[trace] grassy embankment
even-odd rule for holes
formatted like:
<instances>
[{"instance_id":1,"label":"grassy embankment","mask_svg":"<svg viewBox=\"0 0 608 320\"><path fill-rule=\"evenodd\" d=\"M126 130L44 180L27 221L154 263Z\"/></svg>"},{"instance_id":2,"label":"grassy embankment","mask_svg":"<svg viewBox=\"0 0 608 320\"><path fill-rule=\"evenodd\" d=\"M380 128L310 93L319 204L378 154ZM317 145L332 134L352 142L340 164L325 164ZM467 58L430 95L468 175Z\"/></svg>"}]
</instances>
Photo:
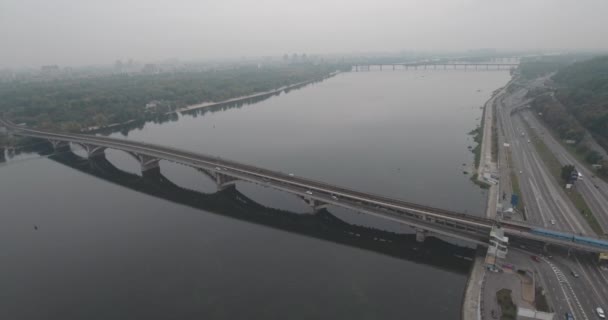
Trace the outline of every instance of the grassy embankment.
<instances>
[{"instance_id":1,"label":"grassy embankment","mask_svg":"<svg viewBox=\"0 0 608 320\"><path fill-rule=\"evenodd\" d=\"M554 178L559 182L561 182L561 170L562 166L556 157L540 138L537 135L535 131L531 129L528 123L524 120L524 124L527 128L530 135L530 139L534 145L536 150ZM584 218L596 234L601 235L603 234L603 230L597 220L581 195L574 187L568 190L564 190L567 195L579 212Z\"/></svg>"},{"instance_id":2,"label":"grassy embankment","mask_svg":"<svg viewBox=\"0 0 608 320\"><path fill-rule=\"evenodd\" d=\"M480 126L472 130L469 135L473 136L473 140L476 144L476 146L470 149L474 156L475 172L470 178L473 183L484 189L488 189L490 186L488 183L478 180L478 175L476 170L479 168L481 156L481 148L483 137L483 129L484 123L485 107L482 113Z\"/></svg>"},{"instance_id":3,"label":"grassy embankment","mask_svg":"<svg viewBox=\"0 0 608 320\"><path fill-rule=\"evenodd\" d=\"M497 301L501 308L501 315L500 320L515 320L517 317L517 306L513 302L511 296L511 290L506 289L502 289L496 293Z\"/></svg>"}]
</instances>

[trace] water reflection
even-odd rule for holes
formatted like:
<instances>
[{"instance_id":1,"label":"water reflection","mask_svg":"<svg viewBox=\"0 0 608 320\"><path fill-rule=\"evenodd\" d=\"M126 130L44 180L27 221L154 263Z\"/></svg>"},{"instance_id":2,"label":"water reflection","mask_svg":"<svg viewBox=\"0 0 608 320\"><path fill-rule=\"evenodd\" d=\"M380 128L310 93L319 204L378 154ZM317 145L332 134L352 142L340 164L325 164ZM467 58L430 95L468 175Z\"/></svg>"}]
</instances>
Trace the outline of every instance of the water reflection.
<instances>
[{"instance_id":1,"label":"water reflection","mask_svg":"<svg viewBox=\"0 0 608 320\"><path fill-rule=\"evenodd\" d=\"M178 121L180 117L178 113L182 115L188 115L195 118L210 113L225 111L231 109L239 109L245 106L254 104L282 94L286 94L292 91L298 90L313 84L323 81L331 76L325 78L305 83L279 91L261 95L234 100L226 102L222 102L208 106L176 112L153 115L146 119L127 122L113 127L99 128L88 133L97 133L103 135L109 135L113 133L120 132L123 136L127 137L130 131L137 129L142 130L147 123L161 124Z\"/></svg>"},{"instance_id":2,"label":"water reflection","mask_svg":"<svg viewBox=\"0 0 608 320\"><path fill-rule=\"evenodd\" d=\"M150 171L142 176L120 170L104 157L89 160L69 152L48 157L57 162L100 179L152 196L201 210L294 233L362 249L368 250L398 258L428 265L459 274L466 274L470 265L470 258L474 253L472 249L455 245L429 236L424 243L415 242L415 235L399 234L373 228L349 224L339 219L326 209L314 214L300 214L262 206L246 196L233 187L211 194L207 194L181 187L172 182L160 173L160 170Z\"/></svg>"}]
</instances>

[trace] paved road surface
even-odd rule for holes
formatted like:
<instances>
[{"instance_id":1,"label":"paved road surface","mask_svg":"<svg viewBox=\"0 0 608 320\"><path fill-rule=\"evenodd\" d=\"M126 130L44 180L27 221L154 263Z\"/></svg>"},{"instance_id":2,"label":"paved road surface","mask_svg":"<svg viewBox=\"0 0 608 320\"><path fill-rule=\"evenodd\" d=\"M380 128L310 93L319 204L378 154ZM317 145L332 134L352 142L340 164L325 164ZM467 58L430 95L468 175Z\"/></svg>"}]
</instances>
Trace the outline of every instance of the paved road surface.
<instances>
[{"instance_id":1,"label":"paved road surface","mask_svg":"<svg viewBox=\"0 0 608 320\"><path fill-rule=\"evenodd\" d=\"M511 181L509 177L512 171L518 178L521 194L525 207L526 215L529 223L550 229L557 229L577 233L592 234L592 230L582 218L561 187L548 170L540 157L537 153L533 144L529 142L529 135L520 115L515 109L520 107L525 101L526 89L520 88L509 93L499 99L497 105L497 117L500 127L498 131L501 136L499 140L502 163L500 168L501 180L505 177L503 191L507 194L503 202L503 207L509 207ZM507 152L510 152L513 168L509 167L508 163L504 164ZM506 148L500 141L508 143L510 147Z\"/></svg>"},{"instance_id":2,"label":"paved road surface","mask_svg":"<svg viewBox=\"0 0 608 320\"><path fill-rule=\"evenodd\" d=\"M521 113L524 118L537 133L537 134L554 154L562 165L571 164L575 166L579 172L583 175L583 179L575 183L577 189L581 194L590 208L606 234L608 231L608 184L599 178L594 177L595 173L588 169L576 158L572 155L547 131L543 123L539 121L531 111L525 111Z\"/></svg>"}]
</instances>

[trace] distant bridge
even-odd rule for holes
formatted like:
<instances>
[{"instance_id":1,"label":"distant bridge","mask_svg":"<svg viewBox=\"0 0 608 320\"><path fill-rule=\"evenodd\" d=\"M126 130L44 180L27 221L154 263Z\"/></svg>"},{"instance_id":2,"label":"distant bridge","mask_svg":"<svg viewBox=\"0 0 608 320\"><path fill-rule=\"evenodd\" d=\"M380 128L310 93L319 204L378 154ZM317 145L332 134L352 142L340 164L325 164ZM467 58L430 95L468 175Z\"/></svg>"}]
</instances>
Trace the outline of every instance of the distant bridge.
<instances>
[{"instance_id":1,"label":"distant bridge","mask_svg":"<svg viewBox=\"0 0 608 320\"><path fill-rule=\"evenodd\" d=\"M357 72L362 71L369 71L374 67L379 70L407 70L411 69L415 70L420 69L445 69L443 70L451 69L474 70L509 70L518 67L520 63L498 63L492 62L486 63L452 62L416 62L414 63L381 63L359 64L353 65L353 71Z\"/></svg>"},{"instance_id":2,"label":"distant bridge","mask_svg":"<svg viewBox=\"0 0 608 320\"><path fill-rule=\"evenodd\" d=\"M106 148L121 150L131 155L139 162L144 175L148 172L158 172L160 159L162 159L193 167L215 180L219 191L240 181L245 181L291 193L299 197L309 204L314 212L332 205L352 210L409 226L416 230L418 240L422 242L428 233L447 236L485 246L489 245L489 235L491 228L498 223L493 220L461 213L417 204L320 182L280 172L273 171L216 157L154 144L97 136L37 130L15 125L5 120L0 120L0 125L4 126L14 134L48 140L56 150L70 150L70 142L83 147L89 158L104 156ZM521 224L501 222L506 234L517 239L529 240L592 252L607 251L592 244L580 243L532 233L530 227Z\"/></svg>"}]
</instances>

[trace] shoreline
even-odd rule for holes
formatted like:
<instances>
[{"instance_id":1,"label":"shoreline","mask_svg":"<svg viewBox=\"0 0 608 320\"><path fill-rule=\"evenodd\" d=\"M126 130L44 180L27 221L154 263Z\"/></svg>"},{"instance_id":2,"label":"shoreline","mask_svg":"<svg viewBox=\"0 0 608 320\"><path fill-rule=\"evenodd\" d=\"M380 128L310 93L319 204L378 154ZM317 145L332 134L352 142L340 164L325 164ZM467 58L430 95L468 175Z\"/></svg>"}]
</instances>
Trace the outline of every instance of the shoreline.
<instances>
[{"instance_id":1,"label":"shoreline","mask_svg":"<svg viewBox=\"0 0 608 320\"><path fill-rule=\"evenodd\" d=\"M476 169L477 181L473 181L482 184L489 184L488 193L488 197L486 205L486 217L491 219L496 217L496 207L499 195L498 184L490 184L484 180L483 173L497 170L499 164L492 161L492 152L494 121L494 109L496 99L507 91L515 78L512 77L503 87L496 89L490 97L484 104L484 108L481 120L481 130L480 157L479 163ZM480 256L480 250L484 249L477 245L476 257L472 265L463 295L463 300L461 310L461 320L470 320L481 319L481 303L486 272L484 265L485 261L485 256Z\"/></svg>"},{"instance_id":2,"label":"shoreline","mask_svg":"<svg viewBox=\"0 0 608 320\"><path fill-rule=\"evenodd\" d=\"M239 102L268 95L272 95L280 93L284 91L307 85L319 81L323 81L332 77L340 73L340 71L335 71L324 77L296 83L271 90L233 98L216 102L203 102L191 105L167 112L162 114L163 116L167 116L175 114L181 114L193 111L222 105L226 104ZM80 133L89 133L93 134L104 130L121 128L130 124L141 121L145 123L152 120L144 120L132 119L124 122L111 124L101 127L96 126L83 129L80 130Z\"/></svg>"}]
</instances>

